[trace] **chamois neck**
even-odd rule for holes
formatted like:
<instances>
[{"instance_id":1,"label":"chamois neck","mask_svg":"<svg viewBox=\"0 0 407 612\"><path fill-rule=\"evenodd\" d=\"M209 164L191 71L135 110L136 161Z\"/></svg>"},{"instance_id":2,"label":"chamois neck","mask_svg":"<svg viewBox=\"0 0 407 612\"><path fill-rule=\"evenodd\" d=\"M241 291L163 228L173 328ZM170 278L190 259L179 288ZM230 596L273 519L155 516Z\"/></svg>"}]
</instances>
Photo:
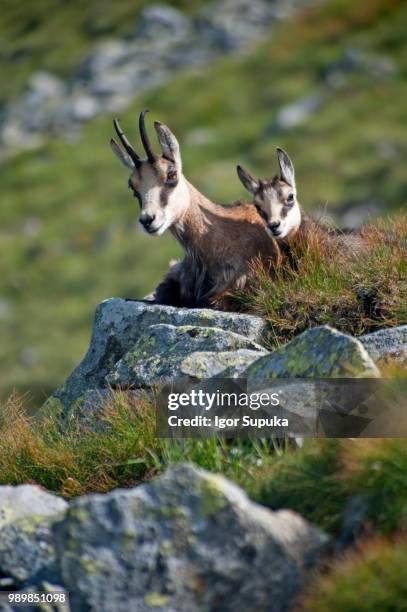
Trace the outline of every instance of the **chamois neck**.
<instances>
[{"instance_id":1,"label":"chamois neck","mask_svg":"<svg viewBox=\"0 0 407 612\"><path fill-rule=\"evenodd\" d=\"M202 236L208 232L207 222L205 218L205 209L209 209L213 206L212 202L201 193L190 183L185 179L188 195L188 203L179 218L172 226L170 231L185 250L195 250L200 251L199 247Z\"/></svg>"}]
</instances>

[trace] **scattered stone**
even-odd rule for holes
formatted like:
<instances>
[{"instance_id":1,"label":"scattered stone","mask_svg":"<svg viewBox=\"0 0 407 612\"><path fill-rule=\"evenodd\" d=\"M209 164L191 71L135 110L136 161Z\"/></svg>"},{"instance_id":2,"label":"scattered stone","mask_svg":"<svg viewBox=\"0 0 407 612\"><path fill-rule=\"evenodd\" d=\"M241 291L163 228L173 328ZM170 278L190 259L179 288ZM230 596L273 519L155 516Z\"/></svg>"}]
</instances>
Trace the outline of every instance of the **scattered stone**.
<instances>
[{"instance_id":1,"label":"scattered stone","mask_svg":"<svg viewBox=\"0 0 407 612\"><path fill-rule=\"evenodd\" d=\"M404 361L407 350L407 325L384 329L364 335L358 338L372 359L375 361L391 359Z\"/></svg>"},{"instance_id":2,"label":"scattered stone","mask_svg":"<svg viewBox=\"0 0 407 612\"><path fill-rule=\"evenodd\" d=\"M197 20L198 33L212 45L223 51L230 51L238 49L256 39L259 35L264 34L274 16L273 9L273 4L264 0L222 0L211 3L202 10Z\"/></svg>"},{"instance_id":3,"label":"scattered stone","mask_svg":"<svg viewBox=\"0 0 407 612\"><path fill-rule=\"evenodd\" d=\"M89 495L73 501L64 519L53 527L64 587L70 592L72 609L78 612L93 610L98 612L161 609L183 611L254 609L286 610L304 584L307 569L313 567L328 545L328 537L292 511L272 512L249 501L244 492L223 477L213 475L189 465L178 465L167 470L165 474L151 482L130 490L116 490L104 495Z\"/></svg>"},{"instance_id":4,"label":"scattered stone","mask_svg":"<svg viewBox=\"0 0 407 612\"><path fill-rule=\"evenodd\" d=\"M265 135L268 136L290 130L302 124L312 116L320 107L325 99L321 93L314 93L282 108L277 114L270 126L266 127Z\"/></svg>"},{"instance_id":5,"label":"scattered stone","mask_svg":"<svg viewBox=\"0 0 407 612\"><path fill-rule=\"evenodd\" d=\"M344 87L347 83L349 74L366 74L377 79L385 79L393 76L397 73L398 68L391 58L383 56L374 55L367 53L364 49L356 48L348 48L340 58L328 66L325 73L325 83L334 89L338 89Z\"/></svg>"},{"instance_id":6,"label":"scattered stone","mask_svg":"<svg viewBox=\"0 0 407 612\"><path fill-rule=\"evenodd\" d=\"M147 387L185 375L183 364L184 359L188 359L187 368L189 363L191 371L191 353L206 351L215 352L236 351L240 349L247 349L251 351L257 351L260 356L264 351L261 346L239 334L214 327L190 326L186 325L178 326L163 324L150 326L140 337L134 346L114 367L112 371L105 379L108 384L117 387ZM205 365L201 365L196 358L194 372L201 379L200 372L205 373Z\"/></svg>"},{"instance_id":7,"label":"scattered stone","mask_svg":"<svg viewBox=\"0 0 407 612\"><path fill-rule=\"evenodd\" d=\"M56 76L45 71L34 73L29 79L25 93L17 99L11 100L1 114L0 123L0 144L4 152L41 146L48 135L58 133L70 140L78 139L83 123L102 113L115 113L127 107L139 93L168 81L179 71L187 68L204 66L227 53L235 53L246 48L269 30L275 20L290 18L295 11L316 0L218 0L203 7L193 19L175 8L164 4L153 4L145 7L140 14L133 35L125 38L108 40L96 45L82 64L65 83Z\"/></svg>"},{"instance_id":8,"label":"scattered stone","mask_svg":"<svg viewBox=\"0 0 407 612\"><path fill-rule=\"evenodd\" d=\"M136 28L135 35L136 39L141 39L144 43L149 42L152 46L173 44L186 38L190 33L192 25L190 19L180 11L174 8L164 4L154 4L145 8L142 12Z\"/></svg>"}]
</instances>

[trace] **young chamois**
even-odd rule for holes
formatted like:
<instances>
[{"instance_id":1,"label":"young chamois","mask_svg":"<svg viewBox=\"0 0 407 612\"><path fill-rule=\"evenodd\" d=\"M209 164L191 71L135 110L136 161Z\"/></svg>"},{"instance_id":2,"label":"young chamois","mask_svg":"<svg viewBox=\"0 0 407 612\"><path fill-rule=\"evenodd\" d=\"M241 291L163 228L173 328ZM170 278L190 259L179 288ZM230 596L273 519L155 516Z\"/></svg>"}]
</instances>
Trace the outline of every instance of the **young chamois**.
<instances>
[{"instance_id":1,"label":"young chamois","mask_svg":"<svg viewBox=\"0 0 407 612\"><path fill-rule=\"evenodd\" d=\"M279 167L279 174L268 180L255 179L241 166L237 165L237 173L244 186L253 196L253 204L266 225L271 237L276 239L282 254L292 255L292 246L300 241L306 245L318 241L326 247L338 248L350 255L361 250L364 246L363 235L360 231L331 229L322 225L305 213L298 202L294 166L287 153L282 148L276 148Z\"/></svg>"},{"instance_id":2,"label":"young chamois","mask_svg":"<svg viewBox=\"0 0 407 612\"><path fill-rule=\"evenodd\" d=\"M154 123L162 153L159 157L153 151L145 125L145 110L139 116L139 129L142 143L148 159L141 159L121 129L118 120L114 119L114 126L123 148L112 139L111 144L113 151L119 159L131 172L128 185L140 204L140 224L149 235L161 235L168 229L184 249L184 259L172 265L167 275L155 290L154 301L161 304L195 307L215 306L220 309L229 307L227 294L235 289L242 289L246 285L251 261L259 256L265 263L279 256L279 250L274 239L270 239L263 222L250 203L239 203L228 205L215 204L198 191L183 175L179 142L169 128L159 122Z\"/></svg>"}]
</instances>

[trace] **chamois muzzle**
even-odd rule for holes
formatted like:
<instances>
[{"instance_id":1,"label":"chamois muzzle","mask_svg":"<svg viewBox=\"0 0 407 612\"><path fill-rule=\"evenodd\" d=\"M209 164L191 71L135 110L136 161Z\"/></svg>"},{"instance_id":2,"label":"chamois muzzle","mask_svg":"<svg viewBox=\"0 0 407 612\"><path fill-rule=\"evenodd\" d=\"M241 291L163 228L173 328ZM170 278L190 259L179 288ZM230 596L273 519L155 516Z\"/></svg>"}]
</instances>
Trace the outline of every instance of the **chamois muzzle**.
<instances>
[{"instance_id":1,"label":"chamois muzzle","mask_svg":"<svg viewBox=\"0 0 407 612\"><path fill-rule=\"evenodd\" d=\"M279 221L275 222L272 222L268 223L268 227L274 236L279 236L281 232L279 228L280 228L281 222Z\"/></svg>"}]
</instances>

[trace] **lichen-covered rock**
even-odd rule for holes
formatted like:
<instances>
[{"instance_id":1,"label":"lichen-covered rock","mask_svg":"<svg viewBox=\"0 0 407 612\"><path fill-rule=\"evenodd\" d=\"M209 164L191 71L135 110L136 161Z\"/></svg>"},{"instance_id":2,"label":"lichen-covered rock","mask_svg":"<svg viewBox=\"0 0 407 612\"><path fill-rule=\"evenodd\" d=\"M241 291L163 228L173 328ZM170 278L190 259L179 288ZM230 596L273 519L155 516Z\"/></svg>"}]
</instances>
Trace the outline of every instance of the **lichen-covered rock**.
<instances>
[{"instance_id":1,"label":"lichen-covered rock","mask_svg":"<svg viewBox=\"0 0 407 612\"><path fill-rule=\"evenodd\" d=\"M11 577L16 584L21 584L32 578L36 578L46 574L53 577L56 573L54 544L51 529L52 524L61 517L68 506L66 502L60 498L45 492L38 487L30 485L22 485L16 487L6 486L0 488L0 573L5 576Z\"/></svg>"},{"instance_id":2,"label":"lichen-covered rock","mask_svg":"<svg viewBox=\"0 0 407 612\"><path fill-rule=\"evenodd\" d=\"M182 362L180 367L181 371L181 375L204 379L208 379L216 376L220 377L231 368L237 373L244 371L249 365L264 355L268 351L255 351L247 349L240 349L235 351L213 352L206 351L206 352L197 351L187 356Z\"/></svg>"},{"instance_id":3,"label":"lichen-covered rock","mask_svg":"<svg viewBox=\"0 0 407 612\"><path fill-rule=\"evenodd\" d=\"M253 351L259 351L260 355L263 350L261 346L239 334L214 327L204 327L188 325L177 326L164 324L150 326L138 340L134 346L115 366L112 371L105 379L109 385L125 387L131 386L138 387L149 386L185 375L183 368L183 361L196 351L224 352L229 351L235 352L240 349L247 349ZM199 367L194 370L198 378L205 377L200 375Z\"/></svg>"},{"instance_id":4,"label":"lichen-covered rock","mask_svg":"<svg viewBox=\"0 0 407 612\"><path fill-rule=\"evenodd\" d=\"M108 612L147 611L155 609L182 612L216 610L255 610L284 611L303 585L306 569L314 564L318 556L327 547L328 537L291 511L272 512L249 501L244 492L221 476L213 475L187 464L169 468L166 473L152 482L130 490L116 490L108 494L83 497L72 502L64 520L54 526L54 530L64 587L70 592L72 608L77 612L87 611Z\"/></svg>"},{"instance_id":5,"label":"lichen-covered rock","mask_svg":"<svg viewBox=\"0 0 407 612\"><path fill-rule=\"evenodd\" d=\"M295 377L314 378L379 377L379 371L361 343L356 339L327 326L321 326L306 331L285 345L258 360L248 367L241 375L248 380L250 387L266 384L270 379Z\"/></svg>"},{"instance_id":6,"label":"lichen-covered rock","mask_svg":"<svg viewBox=\"0 0 407 612\"><path fill-rule=\"evenodd\" d=\"M14 522L19 519L26 518L31 518L32 516L43 517L52 516L65 510L68 504L61 498L51 494L34 485L21 485L19 486L0 486L0 531L6 525Z\"/></svg>"},{"instance_id":7,"label":"lichen-covered rock","mask_svg":"<svg viewBox=\"0 0 407 612\"><path fill-rule=\"evenodd\" d=\"M358 338L374 361L381 361L393 358L396 362L402 356L406 357L407 349L407 325L406 325L384 329L368 334L362 336Z\"/></svg>"},{"instance_id":8,"label":"lichen-covered rock","mask_svg":"<svg viewBox=\"0 0 407 612\"><path fill-rule=\"evenodd\" d=\"M204 309L190 309L156 305L146 302L113 298L104 301L97 307L90 346L83 360L69 377L64 385L56 391L47 403L44 412L56 410L63 416L70 406L89 389L101 389L106 386L105 379L114 366L135 344L139 338L151 325L168 324L177 326L186 325L209 327L215 327L239 334L254 342L261 342L265 334L267 326L263 319L255 316Z\"/></svg>"}]
</instances>

